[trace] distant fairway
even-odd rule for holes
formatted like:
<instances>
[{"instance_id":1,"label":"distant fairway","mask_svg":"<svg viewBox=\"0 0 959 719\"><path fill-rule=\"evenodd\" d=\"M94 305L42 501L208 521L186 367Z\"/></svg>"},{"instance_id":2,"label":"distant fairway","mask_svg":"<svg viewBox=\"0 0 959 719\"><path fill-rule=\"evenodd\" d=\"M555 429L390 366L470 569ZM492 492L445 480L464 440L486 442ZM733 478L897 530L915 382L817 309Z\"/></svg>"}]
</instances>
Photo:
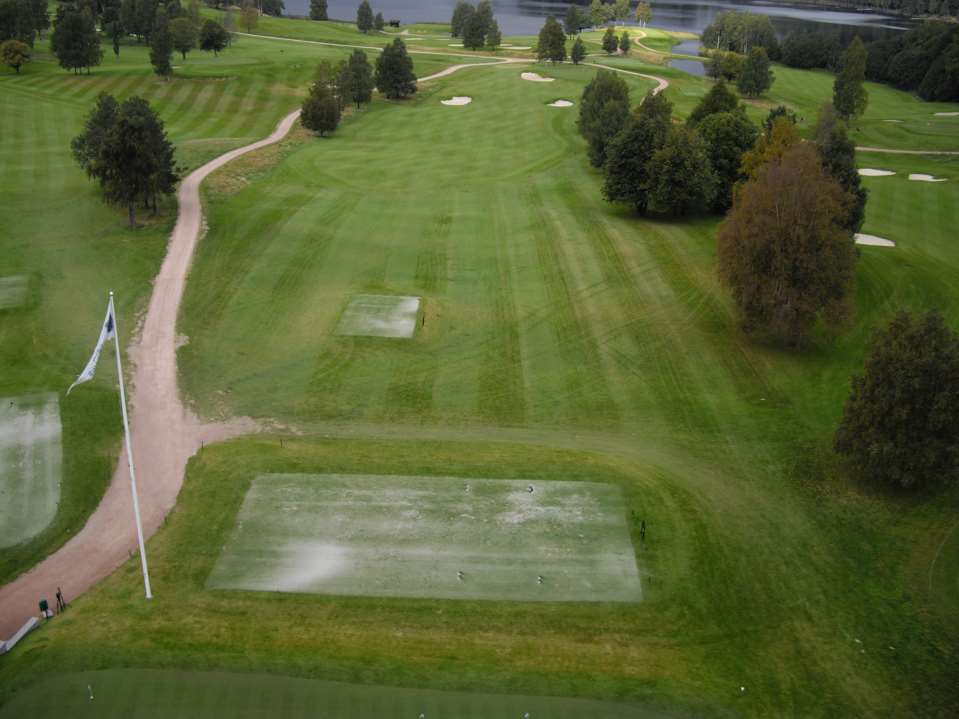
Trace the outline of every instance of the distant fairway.
<instances>
[{"instance_id":1,"label":"distant fairway","mask_svg":"<svg viewBox=\"0 0 959 719\"><path fill-rule=\"evenodd\" d=\"M651 719L678 715L608 702L548 697L409 689L318 681L260 674L214 673L143 670L111 670L58 675L39 682L0 709L0 719L72 719L76 718L199 719L280 717L287 719L520 719L525 715L530 719Z\"/></svg>"},{"instance_id":2,"label":"distant fairway","mask_svg":"<svg viewBox=\"0 0 959 719\"><path fill-rule=\"evenodd\" d=\"M237 519L237 527L208 581L209 587L350 595L534 601L638 601L642 594L620 490L614 486L585 482L426 477L339 475L262 475L253 482Z\"/></svg>"},{"instance_id":3,"label":"distant fairway","mask_svg":"<svg viewBox=\"0 0 959 719\"><path fill-rule=\"evenodd\" d=\"M57 394L20 397L0 397L0 549L26 541L46 528L55 516L60 496L61 468L61 428Z\"/></svg>"}]
</instances>

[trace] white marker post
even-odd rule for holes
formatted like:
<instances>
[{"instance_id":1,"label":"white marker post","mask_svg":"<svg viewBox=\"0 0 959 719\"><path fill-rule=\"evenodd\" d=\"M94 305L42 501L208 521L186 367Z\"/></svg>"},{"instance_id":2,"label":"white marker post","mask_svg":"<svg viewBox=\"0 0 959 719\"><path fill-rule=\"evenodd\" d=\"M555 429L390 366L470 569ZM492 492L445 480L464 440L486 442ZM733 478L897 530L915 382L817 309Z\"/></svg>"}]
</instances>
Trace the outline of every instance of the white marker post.
<instances>
[{"instance_id":1,"label":"white marker post","mask_svg":"<svg viewBox=\"0 0 959 719\"><path fill-rule=\"evenodd\" d=\"M116 311L115 310L113 292L109 292L110 311L114 322L114 340L120 392L120 397L128 463L130 474L132 499L144 582L146 599L152 599L152 595L149 577L138 501L132 444L130 438L129 426L119 343L119 335Z\"/></svg>"}]
</instances>

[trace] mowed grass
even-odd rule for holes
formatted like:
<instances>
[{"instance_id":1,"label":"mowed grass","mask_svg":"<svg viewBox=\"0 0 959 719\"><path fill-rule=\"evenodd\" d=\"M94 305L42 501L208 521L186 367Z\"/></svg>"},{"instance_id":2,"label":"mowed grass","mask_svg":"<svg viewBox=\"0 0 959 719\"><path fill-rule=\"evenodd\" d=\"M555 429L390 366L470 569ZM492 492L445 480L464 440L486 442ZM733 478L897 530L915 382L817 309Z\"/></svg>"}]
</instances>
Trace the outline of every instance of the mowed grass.
<instances>
[{"instance_id":1,"label":"mowed grass","mask_svg":"<svg viewBox=\"0 0 959 719\"><path fill-rule=\"evenodd\" d=\"M210 232L200 247L178 329L191 338L179 354L183 385L203 415L250 414L283 429L200 451L166 527L149 543L156 599L145 603L136 562L130 562L3 662L0 702L46 672L128 667L263 672L382 685L615 699L636 705L745 716L952 716L957 709L955 488L912 497L870 492L846 480L828 449L852 372L859 370L868 336L900 308L940 308L954 327L958 322L952 230L959 216L952 183L910 183L893 212L903 232L901 248L864 248L856 271L856 314L837 337L818 331L805 351L791 354L742 337L715 271L715 219L638 219L627 209L604 204L571 111L544 107L556 97L576 100L594 69L539 66L556 83L524 83L516 66L475 69L443 79L408 103L378 103L354 116L329 139L296 138L250 170L219 173L207 190ZM637 558L645 589L639 604L480 602L210 591L206 585L254 477L263 473L336 473L509 478L602 482L620 487L629 515L648 519L647 537ZM332 331L346 298L359 292L422 296L424 325L412 340L336 337ZM705 86L693 77L668 90L682 93L681 117ZM904 233L922 216L940 216L922 243ZM883 234L880 203L869 203L866 231ZM827 98L831 83L814 84L822 94L790 101L812 108ZM474 97L466 107L443 107L438 101L454 94ZM635 100L652 84L630 78Z\"/></svg>"},{"instance_id":2,"label":"mowed grass","mask_svg":"<svg viewBox=\"0 0 959 719\"><path fill-rule=\"evenodd\" d=\"M639 719L672 716L664 712L639 710L628 706L582 700L542 697L417 690L305 680L263 675L136 670L119 670L64 674L42 682L0 710L0 717L119 717L159 717L167 719L282 716L289 719L321 716L325 719L355 719L359 717L381 717L385 719L431 718L488 719L529 716L556 719L578 719L587 715L593 719Z\"/></svg>"},{"instance_id":3,"label":"mowed grass","mask_svg":"<svg viewBox=\"0 0 959 719\"><path fill-rule=\"evenodd\" d=\"M218 57L194 50L185 61L176 57L174 79L165 82L153 74L145 47L124 46L118 58L108 48L102 65L85 76L62 71L48 52L48 41L38 41L33 61L18 75L6 67L0 69L0 182L4 188L0 211L0 278L23 277L26 288L12 305L0 307L0 397L50 392L62 394L82 368L96 340L109 289L116 292L121 336L125 344L133 331L162 258L175 211L173 201L165 202L158 218L141 209L139 216L144 226L132 231L125 226L126 212L102 204L96 187L73 162L69 141L80 132L98 93L109 92L121 99L137 94L147 99L158 111L177 150L177 163L189 170L223 152L268 135L280 118L298 107L320 59L341 59L350 50L242 38ZM0 550L0 581L7 581L79 530L109 481L119 445L120 422L113 360L105 353L96 382L82 387L61 402L64 459L61 503L54 522L32 541ZM420 74L428 74L453 62L431 55L415 65Z\"/></svg>"}]
</instances>

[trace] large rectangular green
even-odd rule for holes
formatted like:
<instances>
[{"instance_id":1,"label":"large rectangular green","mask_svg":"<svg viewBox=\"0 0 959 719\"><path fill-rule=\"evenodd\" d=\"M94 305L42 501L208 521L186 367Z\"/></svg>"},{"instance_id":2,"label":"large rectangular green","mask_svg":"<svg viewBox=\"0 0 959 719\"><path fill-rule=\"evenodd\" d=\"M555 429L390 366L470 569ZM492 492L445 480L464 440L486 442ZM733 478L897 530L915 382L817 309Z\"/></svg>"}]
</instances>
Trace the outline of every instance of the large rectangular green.
<instances>
[{"instance_id":1,"label":"large rectangular green","mask_svg":"<svg viewBox=\"0 0 959 719\"><path fill-rule=\"evenodd\" d=\"M237 524L209 578L208 586L215 588L375 596L534 601L640 601L642 590L619 487L589 482L403 476L268 474L255 477L239 512Z\"/></svg>"}]
</instances>

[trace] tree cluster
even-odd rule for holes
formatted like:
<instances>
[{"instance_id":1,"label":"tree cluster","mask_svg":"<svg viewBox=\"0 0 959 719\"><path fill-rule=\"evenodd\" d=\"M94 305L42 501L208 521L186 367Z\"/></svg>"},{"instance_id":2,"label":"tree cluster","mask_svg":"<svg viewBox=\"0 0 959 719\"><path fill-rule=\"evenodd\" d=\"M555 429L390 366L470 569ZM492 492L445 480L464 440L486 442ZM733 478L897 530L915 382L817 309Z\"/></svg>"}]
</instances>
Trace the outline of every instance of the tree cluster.
<instances>
[{"instance_id":1,"label":"tree cluster","mask_svg":"<svg viewBox=\"0 0 959 719\"><path fill-rule=\"evenodd\" d=\"M303 104L300 117L302 125L322 136L335 131L341 118L342 113L348 105L353 104L358 108L363 104L371 101L374 86L372 72L366 53L358 49L353 51L349 58L334 65L328 61L322 61L318 65L314 81Z\"/></svg>"},{"instance_id":2,"label":"tree cluster","mask_svg":"<svg viewBox=\"0 0 959 719\"><path fill-rule=\"evenodd\" d=\"M385 21L381 11L374 14L368 0L362 0L357 10L357 16L356 23L359 30L364 33L368 33L372 30L381 31L385 26ZM313 18L316 19L326 19L326 4L324 1L322 10L323 18ZM311 18L312 16L312 5L311 7Z\"/></svg>"},{"instance_id":3,"label":"tree cluster","mask_svg":"<svg viewBox=\"0 0 959 719\"><path fill-rule=\"evenodd\" d=\"M455 38L462 38L464 48L474 50L485 47L494 48L501 43L501 34L494 16L490 0L480 0L475 6L467 2L460 2L455 6L451 21L451 36Z\"/></svg>"},{"instance_id":4,"label":"tree cluster","mask_svg":"<svg viewBox=\"0 0 959 719\"><path fill-rule=\"evenodd\" d=\"M915 92L922 98L929 101L959 101L959 28L956 24L930 21L893 38L870 43L867 48L866 77L871 80L890 84L900 89Z\"/></svg>"},{"instance_id":5,"label":"tree cluster","mask_svg":"<svg viewBox=\"0 0 959 719\"><path fill-rule=\"evenodd\" d=\"M745 96L753 98L761 96L771 87L775 77L771 69L770 57L765 48L761 46L753 46L745 56L733 51L719 50L705 50L709 60L705 67L707 76L728 81L735 82L740 92Z\"/></svg>"},{"instance_id":6,"label":"tree cluster","mask_svg":"<svg viewBox=\"0 0 959 719\"><path fill-rule=\"evenodd\" d=\"M42 35L42 32L50 27L50 22L46 0L0 0L0 44L10 40L16 40L32 47L36 38Z\"/></svg>"},{"instance_id":7,"label":"tree cluster","mask_svg":"<svg viewBox=\"0 0 959 719\"><path fill-rule=\"evenodd\" d=\"M139 201L156 212L158 195L171 195L180 177L174 161L174 147L167 137L163 122L147 101L135 96L120 103L110 95L101 93L87 119L84 131L71 142L74 158L90 177L98 182L105 198L108 202L127 207L131 228L136 226L136 206Z\"/></svg>"},{"instance_id":8,"label":"tree cluster","mask_svg":"<svg viewBox=\"0 0 959 719\"><path fill-rule=\"evenodd\" d=\"M763 47L771 59L778 60L780 53L780 46L775 32L768 16L749 12L729 11L720 11L715 17L712 23L704 29L701 41L705 47L725 51L733 51L746 56L752 47Z\"/></svg>"},{"instance_id":9,"label":"tree cluster","mask_svg":"<svg viewBox=\"0 0 959 719\"><path fill-rule=\"evenodd\" d=\"M309 16L311 20L322 21L328 20L328 5L327 0L310 0L310 11Z\"/></svg>"},{"instance_id":10,"label":"tree cluster","mask_svg":"<svg viewBox=\"0 0 959 719\"><path fill-rule=\"evenodd\" d=\"M631 15L630 4L629 0L614 0L614 2L606 3L601 0L592 0L589 10L588 17L588 23L593 27L598 27L604 24L628 19Z\"/></svg>"}]
</instances>

